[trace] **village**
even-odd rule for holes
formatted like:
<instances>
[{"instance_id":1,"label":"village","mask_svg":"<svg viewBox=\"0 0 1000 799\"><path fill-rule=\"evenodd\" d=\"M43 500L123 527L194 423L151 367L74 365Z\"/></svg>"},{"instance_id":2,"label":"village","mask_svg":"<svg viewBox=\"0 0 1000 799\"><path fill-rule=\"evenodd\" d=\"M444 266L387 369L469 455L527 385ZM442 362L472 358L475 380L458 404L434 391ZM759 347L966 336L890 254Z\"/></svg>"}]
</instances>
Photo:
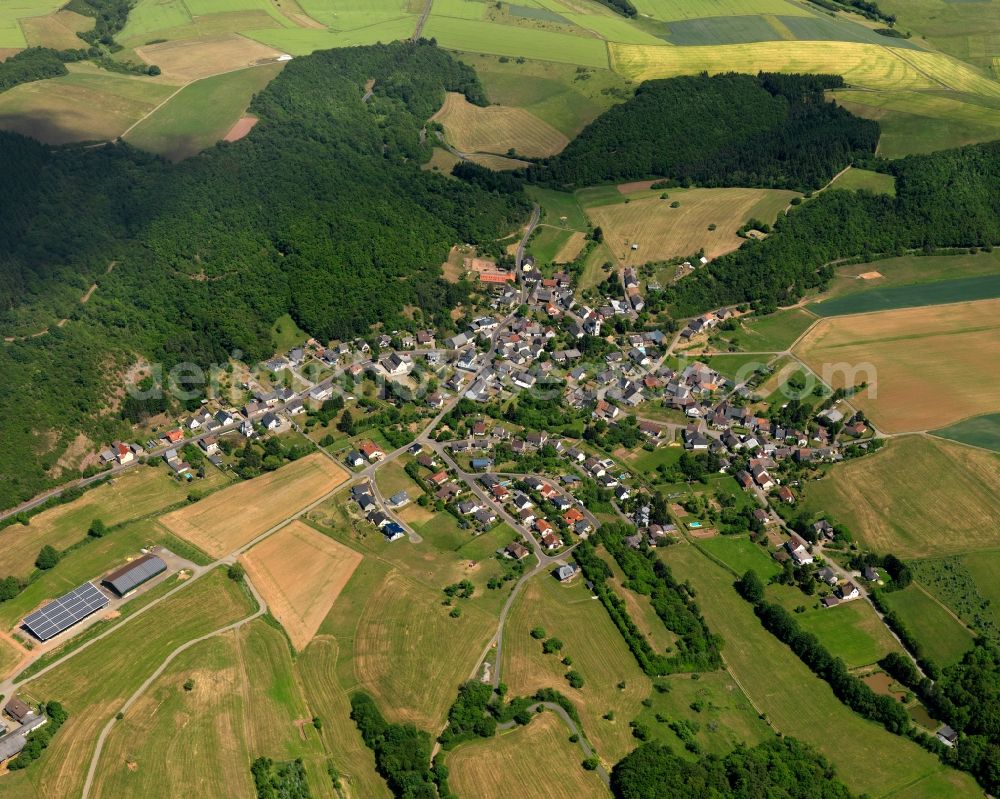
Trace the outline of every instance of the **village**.
<instances>
[{"instance_id":1,"label":"village","mask_svg":"<svg viewBox=\"0 0 1000 799\"><path fill-rule=\"evenodd\" d=\"M144 443L116 442L100 456L112 471L152 458L162 459L178 479L196 481L199 470L189 461L203 459L220 468L231 468L239 442L306 432L327 409L362 411L388 407L417 409L410 431L368 428L319 450L346 466L355 478L349 494L358 514L389 541L421 538L399 512L417 501L448 511L471 536L505 522L523 539L508 546L504 555L519 561L533 551L540 561L566 567L563 578L574 572L564 556L601 524L595 507L637 526L634 544L666 545L684 535L703 537L720 534L715 500L690 513L676 491L657 504L656 474L637 474L614 441L659 462L661 476L683 462L698 464L696 479L690 469L679 479L704 488L706 475L726 478L745 492L739 511L723 514L734 531L751 529L779 561L810 572L826 607L864 595L860 584L877 582L877 574L853 574L822 554L838 535L825 521L806 531L790 526L800 470L863 454L876 438L866 419L837 394L828 391L812 414L786 422L753 391L770 373L763 363L737 382L686 351L697 348L716 327L742 313L725 307L664 329L636 324L645 305L635 269L621 270L623 297L593 307L578 302L569 273L550 269L545 277L529 255L509 270L480 257L465 260L482 293L480 303L466 310L465 328L446 336L432 329L399 330L326 346L312 339L268 360L237 387L245 401L235 407L217 398ZM526 402L563 409L576 426L510 424L507 409ZM383 496L374 478L377 469L399 459L416 488Z\"/></svg>"},{"instance_id":2,"label":"village","mask_svg":"<svg viewBox=\"0 0 1000 799\"><path fill-rule=\"evenodd\" d=\"M630 532L624 543L636 552L737 535L766 553L797 612L838 613L836 607L861 600L894 637L872 595L893 579L879 565L858 561L850 532L835 521L798 512L803 481L817 479L832 465L877 451L883 439L851 401L852 391L814 383L801 390L766 358L725 374L715 367L714 335L749 313L747 308L725 307L679 322L648 313L640 275L630 267L616 272L622 295L583 299L568 271L536 268L531 256L521 256L510 269L481 258L466 259L476 290L453 329L399 329L326 344L307 337L253 368L236 368L208 397L182 415L162 414L139 425L133 440L113 441L96 455L101 467L79 485L97 484L145 464L164 470L186 489L194 509L218 476L244 485L295 460L316 456L346 476L343 512L355 534L391 546L421 545L430 525L444 524L467 541L505 534L492 556L505 565L488 588L546 573L559 583L594 589L573 552L604 525L622 523ZM17 634L38 659L113 614L134 596L155 588L171 574L200 575L210 568L161 547L142 550L24 617ZM13 681L7 685L6 732L0 736L0 759L15 762L44 724L54 733L60 709L26 702ZM495 638L497 651L479 664L478 680L496 683L502 625ZM207 554L229 563L240 554L227 545ZM943 746L953 746L956 734L946 724L935 733Z\"/></svg>"}]
</instances>

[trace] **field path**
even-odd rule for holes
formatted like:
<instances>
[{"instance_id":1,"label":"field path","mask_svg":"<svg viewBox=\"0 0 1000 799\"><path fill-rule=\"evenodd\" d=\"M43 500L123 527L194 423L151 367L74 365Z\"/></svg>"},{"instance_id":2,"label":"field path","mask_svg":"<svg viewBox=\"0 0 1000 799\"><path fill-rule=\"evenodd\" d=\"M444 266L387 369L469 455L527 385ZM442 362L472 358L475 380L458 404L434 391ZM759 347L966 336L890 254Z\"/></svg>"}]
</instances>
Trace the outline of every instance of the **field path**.
<instances>
[{"instance_id":1,"label":"field path","mask_svg":"<svg viewBox=\"0 0 1000 799\"><path fill-rule=\"evenodd\" d=\"M524 234L521 239L518 245L515 257L515 262L516 270L520 272L524 258L526 244L537 226L540 218L540 206L536 203L533 208L532 215Z\"/></svg>"},{"instance_id":2,"label":"field path","mask_svg":"<svg viewBox=\"0 0 1000 799\"><path fill-rule=\"evenodd\" d=\"M418 21L411 39L414 42L420 39L432 8L433 4L433 0L426 0L425 6Z\"/></svg>"},{"instance_id":3,"label":"field path","mask_svg":"<svg viewBox=\"0 0 1000 799\"><path fill-rule=\"evenodd\" d=\"M257 603L257 610L249 616L182 644L168 654L160 665L122 705L119 712L124 714L132 706L178 655L197 644L240 627L261 616L267 612L267 604L249 579L245 577L245 584ZM89 799L97 767L107 738L118 718L113 716L102 730L98 738L93 756L92 756L81 795L83 799Z\"/></svg>"},{"instance_id":4,"label":"field path","mask_svg":"<svg viewBox=\"0 0 1000 799\"><path fill-rule=\"evenodd\" d=\"M527 708L527 712L534 713L540 708L544 708L555 713L569 729L571 734L578 737L578 745L586 758L597 757L596 753L589 744L582 730L562 707L554 702L537 702ZM606 786L610 788L610 780L609 775L603 764L599 763L595 770ZM510 721L498 725L497 730L507 730L516 726L516 722Z\"/></svg>"}]
</instances>

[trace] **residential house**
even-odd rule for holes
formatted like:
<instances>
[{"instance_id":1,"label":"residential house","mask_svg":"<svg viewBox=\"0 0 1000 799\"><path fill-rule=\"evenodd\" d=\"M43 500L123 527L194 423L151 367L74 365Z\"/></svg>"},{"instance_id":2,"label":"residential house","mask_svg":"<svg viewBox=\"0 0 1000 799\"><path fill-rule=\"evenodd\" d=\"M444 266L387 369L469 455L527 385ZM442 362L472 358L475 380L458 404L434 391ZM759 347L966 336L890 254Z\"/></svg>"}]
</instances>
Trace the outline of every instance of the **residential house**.
<instances>
[{"instance_id":1,"label":"residential house","mask_svg":"<svg viewBox=\"0 0 1000 799\"><path fill-rule=\"evenodd\" d=\"M506 554L510 557L516 560L522 560L528 556L530 552L527 548L518 542L515 541L510 543L505 549Z\"/></svg>"},{"instance_id":2,"label":"residential house","mask_svg":"<svg viewBox=\"0 0 1000 799\"><path fill-rule=\"evenodd\" d=\"M410 498L405 490L402 490L389 497L387 501L390 507L397 509L405 506L410 502Z\"/></svg>"},{"instance_id":3,"label":"residential house","mask_svg":"<svg viewBox=\"0 0 1000 799\"><path fill-rule=\"evenodd\" d=\"M261 424L266 430L271 431L278 429L281 425L281 419L272 412L267 412L261 419Z\"/></svg>"},{"instance_id":4,"label":"residential house","mask_svg":"<svg viewBox=\"0 0 1000 799\"><path fill-rule=\"evenodd\" d=\"M373 442L369 440L359 443L359 450L366 458L371 463L378 462L385 457L384 451Z\"/></svg>"},{"instance_id":5,"label":"residential house","mask_svg":"<svg viewBox=\"0 0 1000 799\"><path fill-rule=\"evenodd\" d=\"M578 572L578 568L572 564L566 564L558 567L555 572L557 579L561 582L569 582Z\"/></svg>"},{"instance_id":6,"label":"residential house","mask_svg":"<svg viewBox=\"0 0 1000 799\"><path fill-rule=\"evenodd\" d=\"M852 582L849 581L837 587L836 592L841 601L845 601L858 598L861 594L859 587Z\"/></svg>"}]
</instances>

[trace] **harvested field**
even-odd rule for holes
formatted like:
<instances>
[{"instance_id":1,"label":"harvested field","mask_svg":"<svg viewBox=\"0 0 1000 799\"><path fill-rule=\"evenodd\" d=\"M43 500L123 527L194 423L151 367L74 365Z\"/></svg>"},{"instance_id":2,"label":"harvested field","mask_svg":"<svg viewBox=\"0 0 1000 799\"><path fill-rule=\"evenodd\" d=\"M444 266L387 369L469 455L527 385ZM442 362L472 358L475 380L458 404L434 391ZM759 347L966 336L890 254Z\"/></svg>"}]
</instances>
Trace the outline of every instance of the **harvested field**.
<instances>
[{"instance_id":1,"label":"harvested field","mask_svg":"<svg viewBox=\"0 0 1000 799\"><path fill-rule=\"evenodd\" d=\"M628 183L619 184L617 188L620 193L624 195L640 191L648 191L656 181L652 180L645 180L643 181L636 181Z\"/></svg>"},{"instance_id":2,"label":"harvested field","mask_svg":"<svg viewBox=\"0 0 1000 799\"><path fill-rule=\"evenodd\" d=\"M619 263L633 265L690 255L704 247L707 258L714 258L738 248L744 242L735 232L752 216L771 223L796 193L788 191L760 189L724 188L706 189L670 190L667 201L655 196L592 206L586 210L593 223L603 229L605 242L614 253ZM670 207L673 201L680 202L679 208ZM717 225L714 231L707 230L711 224ZM632 251L631 244L638 244L638 249Z\"/></svg>"},{"instance_id":3,"label":"harvested field","mask_svg":"<svg viewBox=\"0 0 1000 799\"><path fill-rule=\"evenodd\" d=\"M613 69L636 81L709 71L713 73L732 71L755 73L761 70L784 72L835 72L842 75L850 85L871 89L912 90L945 88L991 96L1000 96L1000 84L986 78L969 66L938 53L921 53L921 59L913 59L917 51L868 43L826 41L819 44L812 41L774 41L738 44L679 47L608 43Z\"/></svg>"},{"instance_id":4,"label":"harvested field","mask_svg":"<svg viewBox=\"0 0 1000 799\"><path fill-rule=\"evenodd\" d=\"M20 648L10 639L5 636L0 637L0 679L4 679L11 675L17 666L25 656L26 652Z\"/></svg>"},{"instance_id":5,"label":"harvested field","mask_svg":"<svg viewBox=\"0 0 1000 799\"><path fill-rule=\"evenodd\" d=\"M601 799L609 794L595 773L586 771L581 767L582 751L568 740L569 730L554 713L547 712L535 717L525 728L517 728L497 738L464 746L448 756L446 762L449 769L449 783L458 795L486 799L507 799L512 796L521 799Z\"/></svg>"},{"instance_id":6,"label":"harvested field","mask_svg":"<svg viewBox=\"0 0 1000 799\"><path fill-rule=\"evenodd\" d=\"M301 522L296 520L243 555L243 561L255 585L267 601L269 609L286 630L296 650L301 651L313 638L330 609L362 559L361 554L339 543Z\"/></svg>"},{"instance_id":7,"label":"harvested field","mask_svg":"<svg viewBox=\"0 0 1000 799\"><path fill-rule=\"evenodd\" d=\"M450 175L455 165L459 163L461 159L442 147L434 147L431 159L420 167L425 170L435 171L445 175Z\"/></svg>"},{"instance_id":8,"label":"harvested field","mask_svg":"<svg viewBox=\"0 0 1000 799\"><path fill-rule=\"evenodd\" d=\"M578 256L583 249L586 243L586 234L581 231L576 231L571 234L569 239L563 244L552 260L555 263L570 263Z\"/></svg>"},{"instance_id":9,"label":"harvested field","mask_svg":"<svg viewBox=\"0 0 1000 799\"><path fill-rule=\"evenodd\" d=\"M348 478L347 471L317 452L263 476L229 487L193 504L165 516L160 520L169 530L214 557L220 557L246 544L278 523L327 494Z\"/></svg>"},{"instance_id":10,"label":"harvested field","mask_svg":"<svg viewBox=\"0 0 1000 799\"><path fill-rule=\"evenodd\" d=\"M100 74L81 64L70 64L70 74L57 78L22 84L0 94L0 128L17 132L54 145L83 141L100 141L114 139L170 95L176 87L160 82L156 79Z\"/></svg>"},{"instance_id":11,"label":"harvested field","mask_svg":"<svg viewBox=\"0 0 1000 799\"><path fill-rule=\"evenodd\" d=\"M383 779L376 773L373 753L363 742L355 723L350 718L351 709L347 691L337 676L335 665L339 658L338 641L331 636L319 635L295 660L310 712L324 719L320 736L333 763L349 788L344 799L391 799L392 795Z\"/></svg>"},{"instance_id":12,"label":"harvested field","mask_svg":"<svg viewBox=\"0 0 1000 799\"><path fill-rule=\"evenodd\" d=\"M577 80L575 69L571 65L540 61L526 61L520 65L515 58L502 64L495 56L465 54L462 60L475 68L486 90L490 101L504 106L524 108L571 138L598 115L616 102L617 90L627 88L624 79L605 68L592 72L587 80Z\"/></svg>"},{"instance_id":13,"label":"harvested field","mask_svg":"<svg viewBox=\"0 0 1000 799\"><path fill-rule=\"evenodd\" d=\"M20 23L29 46L39 46L57 49L75 49L84 45L76 33L90 30L94 25L94 19L68 10L63 9L49 15L22 19Z\"/></svg>"},{"instance_id":14,"label":"harvested field","mask_svg":"<svg viewBox=\"0 0 1000 799\"><path fill-rule=\"evenodd\" d=\"M1000 299L976 302L916 308L823 319L795 346L796 353L826 382L836 388L866 380L871 388L856 395L851 402L865 411L878 427L889 432L897 432L933 429L1000 408L1000 371L983 367L1000 362Z\"/></svg>"},{"instance_id":15,"label":"harvested field","mask_svg":"<svg viewBox=\"0 0 1000 799\"><path fill-rule=\"evenodd\" d=\"M27 18L47 15L57 10L61 4L58 0L5 0L0 6L0 48L20 49L29 45L25 40L21 23Z\"/></svg>"},{"instance_id":16,"label":"harvested field","mask_svg":"<svg viewBox=\"0 0 1000 799\"><path fill-rule=\"evenodd\" d=\"M505 630L501 679L509 687L511 695L529 695L541 688L552 687L564 693L575 705L583 722L583 729L604 762L609 766L631 751L635 742L628 724L642 709L641 702L651 694L651 681L641 670L601 603L593 599L581 579L562 585L547 572L528 581L512 607ZM559 655L542 653L542 642L529 635L533 627L542 627L548 636L560 638L565 645ZM569 655L573 660L573 666L586 680L582 689L571 688L565 678L566 668L559 658ZM602 717L609 711L615 712L613 721ZM625 688L617 688L623 680Z\"/></svg>"},{"instance_id":17,"label":"harvested field","mask_svg":"<svg viewBox=\"0 0 1000 799\"><path fill-rule=\"evenodd\" d=\"M152 799L182 796L192 799L211 799L224 796L250 796L254 793L248 762L261 755L275 758L302 757L313 797L333 799L332 787L325 774L325 756L319 734L311 727L297 732L294 720L309 717L309 708L288 647L280 632L259 619L241 628L200 643L180 654L136 702L123 720L113 728L99 762L94 796L140 796ZM189 691L183 687L188 679L194 685Z\"/></svg>"},{"instance_id":18,"label":"harvested field","mask_svg":"<svg viewBox=\"0 0 1000 799\"><path fill-rule=\"evenodd\" d=\"M137 47L134 52L147 63L159 65L165 77L189 81L252 66L261 61L277 57L282 51L236 34L168 42Z\"/></svg>"},{"instance_id":19,"label":"harvested field","mask_svg":"<svg viewBox=\"0 0 1000 799\"><path fill-rule=\"evenodd\" d=\"M519 154L531 157L544 157L560 152L568 143L568 138L553 127L524 109L500 106L480 107L471 103L460 93L448 92L443 107L431 118L444 126L450 143L459 151L504 154L513 149Z\"/></svg>"},{"instance_id":20,"label":"harvested field","mask_svg":"<svg viewBox=\"0 0 1000 799\"><path fill-rule=\"evenodd\" d=\"M180 645L245 617L252 612L251 599L246 590L227 578L223 571L217 569L128 623L51 671L28 682L21 693L35 699L58 695L70 712L70 717L43 755L36 770L27 769L4 777L4 797L56 797L79 796L97 736L123 702L163 661L166 656Z\"/></svg>"},{"instance_id":21,"label":"harvested field","mask_svg":"<svg viewBox=\"0 0 1000 799\"><path fill-rule=\"evenodd\" d=\"M449 609L441 605L443 582L431 588L393 569L366 595L354 633L353 672L360 686L376 698L383 713L394 721L411 722L424 729L437 730L443 724L458 687L470 674L483 648L495 629L496 617L466 602L460 603L461 617L449 618Z\"/></svg>"},{"instance_id":22,"label":"harvested field","mask_svg":"<svg viewBox=\"0 0 1000 799\"><path fill-rule=\"evenodd\" d=\"M848 526L856 538L874 551L894 553L904 558L953 554L1000 547L1000 529L982 520L1000 518L1000 455L925 436L908 436L889 442L882 452L835 467L819 481L809 483L804 497L809 510L834 509L836 518Z\"/></svg>"},{"instance_id":23,"label":"harvested field","mask_svg":"<svg viewBox=\"0 0 1000 799\"><path fill-rule=\"evenodd\" d=\"M253 115L245 115L238 120L227 133L223 140L229 142L237 141L245 137L253 128L260 119Z\"/></svg>"}]
</instances>

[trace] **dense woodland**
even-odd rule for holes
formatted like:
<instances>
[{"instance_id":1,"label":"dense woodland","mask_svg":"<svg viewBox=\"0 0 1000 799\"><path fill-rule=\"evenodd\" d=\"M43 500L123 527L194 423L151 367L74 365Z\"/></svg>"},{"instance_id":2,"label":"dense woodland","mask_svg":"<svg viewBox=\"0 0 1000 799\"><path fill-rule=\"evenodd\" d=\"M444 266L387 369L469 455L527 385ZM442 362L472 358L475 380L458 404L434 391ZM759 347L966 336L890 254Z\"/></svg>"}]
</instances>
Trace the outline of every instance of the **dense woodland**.
<instances>
[{"instance_id":1,"label":"dense woodland","mask_svg":"<svg viewBox=\"0 0 1000 799\"><path fill-rule=\"evenodd\" d=\"M486 102L475 73L427 42L329 51L294 60L252 104L261 121L248 137L175 166L122 144L94 149L53 149L14 134L0 134L0 168L7 189L0 198L0 326L5 336L26 336L48 326L47 335L6 343L0 350L0 411L3 415L5 448L0 453L0 508L35 494L53 476L46 472L79 429L104 442L118 430L104 394L110 380L139 355L159 363L221 363L235 350L250 360L271 354L270 325L286 312L318 339L368 333L372 324L401 322L406 308L414 308L419 323L451 325L448 312L464 295L463 288L440 280L440 267L452 243L492 241L521 225L530 210L525 197L420 170L431 149L419 136L425 120L441 106L445 91L462 91L472 103ZM92 281L100 286L86 307L78 301ZM362 104L363 85L376 78L374 97Z\"/></svg>"},{"instance_id":2,"label":"dense woodland","mask_svg":"<svg viewBox=\"0 0 1000 799\"><path fill-rule=\"evenodd\" d=\"M439 793L431 767L432 740L429 734L409 724L389 723L382 715L373 699L367 694L360 692L351 695L351 715L365 743L374 753L377 771L385 780L393 795L399 799L438 799Z\"/></svg>"},{"instance_id":3,"label":"dense woodland","mask_svg":"<svg viewBox=\"0 0 1000 799\"><path fill-rule=\"evenodd\" d=\"M617 799L758 799L848 799L852 796L844 784L839 781L833 767L820 754L792 737L772 740L752 748L741 746L724 757L706 755L695 761L675 755L667 746L654 743L644 744L628 755L614 767L611 777L612 792Z\"/></svg>"},{"instance_id":4,"label":"dense woodland","mask_svg":"<svg viewBox=\"0 0 1000 799\"><path fill-rule=\"evenodd\" d=\"M22 83L56 77L67 74L67 70L58 52L48 48L34 47L23 50L0 63L0 93Z\"/></svg>"},{"instance_id":5,"label":"dense woodland","mask_svg":"<svg viewBox=\"0 0 1000 799\"><path fill-rule=\"evenodd\" d=\"M858 156L870 157L878 144L879 130L877 122L861 119L825 99L824 90L844 86L840 76L760 74L756 76L732 73L711 76L701 75L649 81L640 86L632 99L603 113L558 155L528 170L528 179L558 188L575 189L598 183L663 178L685 185L718 186L756 186L808 190L820 187Z\"/></svg>"},{"instance_id":6,"label":"dense woodland","mask_svg":"<svg viewBox=\"0 0 1000 799\"><path fill-rule=\"evenodd\" d=\"M936 682L923 681L915 687L933 715L945 721L961 734L957 745L945 754L945 759L957 767L971 772L985 789L995 796L1000 792L1000 648L979 640L965 655L960 663L946 668Z\"/></svg>"}]
</instances>

